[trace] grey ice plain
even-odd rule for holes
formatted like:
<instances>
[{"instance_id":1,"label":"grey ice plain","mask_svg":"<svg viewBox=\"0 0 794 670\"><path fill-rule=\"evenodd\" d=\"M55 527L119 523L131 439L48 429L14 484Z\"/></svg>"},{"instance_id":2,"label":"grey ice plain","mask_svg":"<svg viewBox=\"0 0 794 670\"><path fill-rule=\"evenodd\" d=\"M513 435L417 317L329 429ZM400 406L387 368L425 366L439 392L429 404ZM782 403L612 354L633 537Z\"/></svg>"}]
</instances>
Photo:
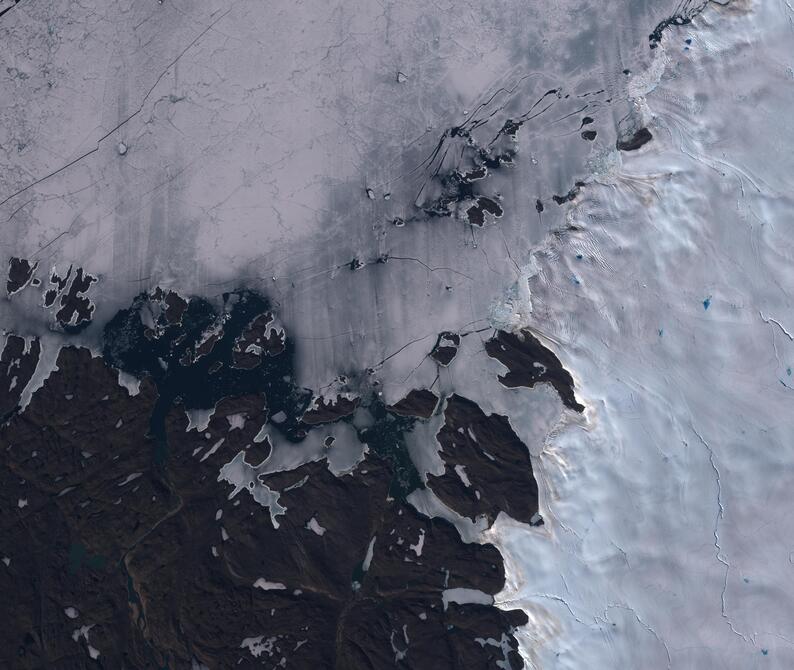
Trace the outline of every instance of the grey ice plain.
<instances>
[{"instance_id":1,"label":"grey ice plain","mask_svg":"<svg viewBox=\"0 0 794 670\"><path fill-rule=\"evenodd\" d=\"M97 347L101 324L138 293L158 285L212 298L237 287L256 288L277 301L280 317L298 342L299 378L306 387L321 388L347 367L375 367L387 402L434 381L435 369L422 361L438 332L466 327L534 328L573 374L586 415L574 416L544 387L523 395L483 383L501 370L468 340L460 364L440 379L441 390L463 389L487 411L504 413L531 450L546 524L534 529L502 517L484 538L472 527L469 538L497 542L505 556L509 582L498 601L527 611L531 621L520 634L526 664L535 668L794 668L794 525L791 514L794 345L791 120L794 74L794 11L785 0L710 3L687 25L666 28L661 44L651 50L647 34L682 7L673 2L557 3L230 2L45 3L23 0L0 17L0 252L37 260L43 268L76 264L97 275L95 324L72 340ZM480 229L454 217L424 217L423 210L437 195L433 171L453 168L466 140L448 132L475 117L485 121L471 132L475 142L486 146L507 120L528 112L549 90L558 90L517 133L515 165L489 174L486 184L505 212ZM51 315L31 295L0 303L1 328L41 337L51 366L66 336L49 329ZM654 139L635 153L619 152L614 145L622 132L649 127ZM439 464L417 437L415 458ZM595 140L582 139L580 123L592 116ZM584 184L572 201L556 204L578 181Z\"/></svg>"}]
</instances>

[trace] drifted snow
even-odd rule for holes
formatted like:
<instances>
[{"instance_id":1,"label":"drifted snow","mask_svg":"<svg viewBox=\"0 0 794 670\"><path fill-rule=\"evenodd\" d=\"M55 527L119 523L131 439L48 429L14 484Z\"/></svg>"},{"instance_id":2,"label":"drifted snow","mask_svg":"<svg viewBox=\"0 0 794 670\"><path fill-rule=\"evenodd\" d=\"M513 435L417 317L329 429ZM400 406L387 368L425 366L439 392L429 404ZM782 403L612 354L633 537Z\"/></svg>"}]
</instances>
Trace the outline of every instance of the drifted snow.
<instances>
[{"instance_id":1,"label":"drifted snow","mask_svg":"<svg viewBox=\"0 0 794 670\"><path fill-rule=\"evenodd\" d=\"M275 648L275 644L278 640L278 636L267 638L263 635L254 637L246 638L241 642L240 648L247 649L256 659L264 653L272 657Z\"/></svg>"},{"instance_id":2,"label":"drifted snow","mask_svg":"<svg viewBox=\"0 0 794 670\"><path fill-rule=\"evenodd\" d=\"M284 584L277 582L272 582L268 581L263 578L258 578L253 585L255 588L259 588L265 590L283 590L287 588Z\"/></svg>"},{"instance_id":3,"label":"drifted snow","mask_svg":"<svg viewBox=\"0 0 794 670\"><path fill-rule=\"evenodd\" d=\"M494 602L494 597L477 589L463 588L445 589L442 593L442 598L444 610L446 610L450 602L460 604L475 603L488 605Z\"/></svg>"},{"instance_id":4,"label":"drifted snow","mask_svg":"<svg viewBox=\"0 0 794 670\"><path fill-rule=\"evenodd\" d=\"M326 528L322 527L318 522L314 516L306 523L306 529L310 530L319 536L325 535Z\"/></svg>"},{"instance_id":5,"label":"drifted snow","mask_svg":"<svg viewBox=\"0 0 794 670\"><path fill-rule=\"evenodd\" d=\"M215 411L215 407L207 409L198 408L185 410L185 413L188 419L188 425L185 430L188 432L195 429L199 433L206 430Z\"/></svg>"},{"instance_id":6,"label":"drifted snow","mask_svg":"<svg viewBox=\"0 0 794 670\"><path fill-rule=\"evenodd\" d=\"M424 544L425 536L425 530L420 528L419 532L419 536L416 544L409 545L409 549L413 551L417 557L421 557Z\"/></svg>"}]
</instances>

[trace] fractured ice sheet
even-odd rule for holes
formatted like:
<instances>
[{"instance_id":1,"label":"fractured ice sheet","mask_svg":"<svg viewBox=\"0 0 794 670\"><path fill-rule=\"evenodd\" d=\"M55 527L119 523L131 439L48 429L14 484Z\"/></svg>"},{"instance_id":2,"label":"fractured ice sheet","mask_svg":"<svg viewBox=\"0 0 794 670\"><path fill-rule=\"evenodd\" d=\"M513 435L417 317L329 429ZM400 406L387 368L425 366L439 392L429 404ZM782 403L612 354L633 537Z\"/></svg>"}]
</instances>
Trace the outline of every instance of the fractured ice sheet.
<instances>
[{"instance_id":1,"label":"fractured ice sheet","mask_svg":"<svg viewBox=\"0 0 794 670\"><path fill-rule=\"evenodd\" d=\"M625 97L626 68L640 68L649 57L648 32L677 9L676 2L621 2L609 6L536 8L511 0L495 11L453 2L443 13L421 2L375 4L349 0L324 6L239 3L144 4L129 10L107 8L106 21L87 30L94 10L58 2L39 7L18 6L2 19L8 53L28 53L11 64L0 83L3 99L15 101L3 111L2 144L15 151L2 161L0 209L16 225L3 227L0 241L23 257L46 264L78 263L103 277L94 322L101 324L138 291L158 285L210 295L244 282L264 290L283 305L283 318L308 351L302 362L306 379L330 379L338 360L375 361L426 330L425 314L434 313L433 335L486 315L487 306L516 274L527 249L562 219L552 196L567 193L582 175L588 154L614 146L617 120L631 111ZM461 222L437 218L396 228L393 219L413 220L435 198L433 173L452 171L468 138L450 130L477 119L489 121L471 134L486 147L510 118L527 117L515 134L520 157L512 168L490 169L482 180L469 175L476 192L500 199L505 212L498 225L470 231ZM585 116L600 133L595 144L578 136ZM386 254L389 262L347 272L353 258L368 263ZM92 52L110 45L112 51L100 66ZM542 216L534 210L538 198L547 204ZM444 150L427 163L442 138ZM52 65L47 54L54 48L59 55ZM624 27L614 48L616 24Z\"/></svg>"}]
</instances>

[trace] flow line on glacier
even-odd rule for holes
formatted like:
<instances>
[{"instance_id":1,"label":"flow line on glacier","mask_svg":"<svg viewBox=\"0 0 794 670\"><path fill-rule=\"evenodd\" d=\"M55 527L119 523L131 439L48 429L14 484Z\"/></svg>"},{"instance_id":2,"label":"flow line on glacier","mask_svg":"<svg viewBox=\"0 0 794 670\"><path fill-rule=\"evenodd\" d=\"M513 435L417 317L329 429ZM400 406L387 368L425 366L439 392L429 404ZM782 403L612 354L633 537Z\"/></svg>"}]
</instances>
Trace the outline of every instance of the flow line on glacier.
<instances>
[{"instance_id":1,"label":"flow line on glacier","mask_svg":"<svg viewBox=\"0 0 794 670\"><path fill-rule=\"evenodd\" d=\"M724 518L725 509L722 500L721 475L716 463L713 449L690 421L690 428L697 437L708 453L709 462L714 473L717 486L717 498L718 510L715 519L713 531L714 541L714 545L716 549L716 559L725 567L725 571L721 596L721 615L728 625L733 633L742 638L744 641L755 645L754 640L738 631L734 626L726 612L726 602L727 582L730 569L730 565L723 555L719 534L719 526L720 520Z\"/></svg>"}]
</instances>

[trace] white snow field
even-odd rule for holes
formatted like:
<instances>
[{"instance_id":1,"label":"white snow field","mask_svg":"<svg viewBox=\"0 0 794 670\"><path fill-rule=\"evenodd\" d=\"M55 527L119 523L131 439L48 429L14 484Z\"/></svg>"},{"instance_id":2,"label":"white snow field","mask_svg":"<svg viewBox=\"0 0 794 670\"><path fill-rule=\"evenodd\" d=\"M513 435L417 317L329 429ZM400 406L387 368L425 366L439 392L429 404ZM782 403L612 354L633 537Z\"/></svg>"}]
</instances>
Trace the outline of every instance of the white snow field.
<instances>
[{"instance_id":1,"label":"white snow field","mask_svg":"<svg viewBox=\"0 0 794 670\"><path fill-rule=\"evenodd\" d=\"M792 10L785 2L756 2L706 10L686 32L693 42L686 54L673 53L671 34L656 63L634 90L638 106L655 140L623 161L593 163L596 183L568 215L582 230L537 252L538 275L530 283L533 302L532 325L555 341L563 363L574 372L581 400L588 406L585 422L563 422L548 439L539 459L545 496L546 533L521 529L503 518L491 532L506 548L512 580L501 601L528 608L535 622L526 629L525 648L537 668L644 668L719 669L794 668L794 521L791 510L794 475L794 349L792 189L791 115L794 93Z\"/></svg>"}]
</instances>

